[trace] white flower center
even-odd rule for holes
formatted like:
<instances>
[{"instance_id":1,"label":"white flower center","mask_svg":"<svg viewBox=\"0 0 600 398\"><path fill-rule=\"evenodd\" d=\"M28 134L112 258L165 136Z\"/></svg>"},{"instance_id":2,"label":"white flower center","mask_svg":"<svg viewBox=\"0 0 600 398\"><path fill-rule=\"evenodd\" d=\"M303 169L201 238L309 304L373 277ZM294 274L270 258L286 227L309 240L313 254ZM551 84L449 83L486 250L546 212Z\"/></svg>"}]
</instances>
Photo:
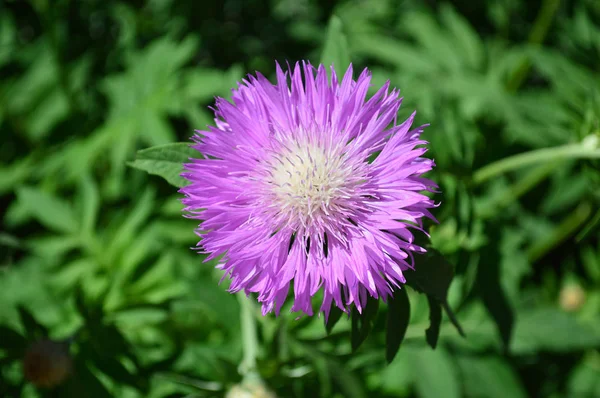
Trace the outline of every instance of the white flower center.
<instances>
[{"instance_id":1,"label":"white flower center","mask_svg":"<svg viewBox=\"0 0 600 398\"><path fill-rule=\"evenodd\" d=\"M296 227L314 226L322 223L323 219L339 213L347 199L352 197L357 180L353 176L355 171L340 147L325 149L309 143L300 143L294 142L283 151L273 157L270 163L272 167L268 181L279 214L289 226Z\"/></svg>"}]
</instances>

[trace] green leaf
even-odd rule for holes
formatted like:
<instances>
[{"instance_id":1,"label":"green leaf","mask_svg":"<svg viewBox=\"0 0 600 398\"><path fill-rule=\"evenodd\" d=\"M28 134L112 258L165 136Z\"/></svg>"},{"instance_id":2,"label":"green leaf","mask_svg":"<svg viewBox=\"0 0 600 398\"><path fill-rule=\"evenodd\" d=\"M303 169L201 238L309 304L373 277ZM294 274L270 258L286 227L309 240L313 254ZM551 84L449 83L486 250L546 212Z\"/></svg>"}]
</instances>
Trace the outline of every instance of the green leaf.
<instances>
[{"instance_id":1,"label":"green leaf","mask_svg":"<svg viewBox=\"0 0 600 398\"><path fill-rule=\"evenodd\" d=\"M343 31L343 24L339 17L334 15L331 18L328 25L326 39L322 52L320 62L322 64L328 69L333 64L338 76L342 75L348 67L351 61L348 49L347 39Z\"/></svg>"},{"instance_id":2,"label":"green leaf","mask_svg":"<svg viewBox=\"0 0 600 398\"><path fill-rule=\"evenodd\" d=\"M419 292L427 295L430 306L430 316L432 325L427 333L428 342L434 347L437 340L433 335L439 333L439 325L435 326L435 321L439 313L441 321L441 306L445 309L451 321L461 335L464 336L464 332L455 315L448 304L447 297L449 287L454 275L454 267L445 259L443 255L433 248L428 248L426 254L418 259L414 272L407 272L404 274L407 280L407 284ZM432 299L437 300L437 305L433 305Z\"/></svg>"},{"instance_id":3,"label":"green leaf","mask_svg":"<svg viewBox=\"0 0 600 398\"><path fill-rule=\"evenodd\" d=\"M153 147L138 151L136 158L133 162L127 163L130 166L164 178L169 184L179 187L186 185L186 180L179 175L183 172L183 164L189 162L190 158L198 158L200 154L186 143L172 143Z\"/></svg>"},{"instance_id":4,"label":"green leaf","mask_svg":"<svg viewBox=\"0 0 600 398\"><path fill-rule=\"evenodd\" d=\"M485 54L482 42L478 34L475 30L469 23L464 16L460 15L453 7L447 4L442 4L439 15L446 26L457 39L452 42L457 44L457 48L464 60L468 62L469 66L475 69L480 66Z\"/></svg>"},{"instance_id":5,"label":"green leaf","mask_svg":"<svg viewBox=\"0 0 600 398\"><path fill-rule=\"evenodd\" d=\"M493 231L493 235L489 237L489 244L482 248L482 256L477 269L476 283L477 290L486 308L495 321L505 348L509 345L513 329L514 321L513 311L501 284L500 261L501 257L497 243L500 242L500 235L498 231Z\"/></svg>"},{"instance_id":6,"label":"green leaf","mask_svg":"<svg viewBox=\"0 0 600 398\"><path fill-rule=\"evenodd\" d=\"M230 94L231 87L235 87L236 83L243 77L243 72L240 65L234 65L228 71L224 71L216 69L202 68L194 68L185 75L184 86L184 93L192 100L205 102L214 100L214 95L222 96L226 96Z\"/></svg>"},{"instance_id":7,"label":"green leaf","mask_svg":"<svg viewBox=\"0 0 600 398\"><path fill-rule=\"evenodd\" d=\"M61 261L64 255L70 251L78 247L81 243L80 237L74 235L66 237L62 235L48 235L38 238L30 238L28 244L32 251L45 258L48 263L53 264Z\"/></svg>"},{"instance_id":8,"label":"green leaf","mask_svg":"<svg viewBox=\"0 0 600 398\"><path fill-rule=\"evenodd\" d=\"M396 355L404 338L410 319L410 304L406 289L402 288L395 291L393 297L388 300L388 307L386 333L386 359L388 363L391 363Z\"/></svg>"},{"instance_id":9,"label":"green leaf","mask_svg":"<svg viewBox=\"0 0 600 398\"><path fill-rule=\"evenodd\" d=\"M586 357L575 369L571 374L569 378L568 385L569 396L574 397L596 397L600 396L600 367L598 366L600 363L600 353L596 352L589 353Z\"/></svg>"},{"instance_id":10,"label":"green leaf","mask_svg":"<svg viewBox=\"0 0 600 398\"><path fill-rule=\"evenodd\" d=\"M454 274L453 267L437 250L428 247L426 255L417 257L414 271L408 271L404 273L408 284L416 290L431 296L441 302L446 301L448 290Z\"/></svg>"},{"instance_id":11,"label":"green leaf","mask_svg":"<svg viewBox=\"0 0 600 398\"><path fill-rule=\"evenodd\" d=\"M21 359L24 352L26 348L27 343L26 339L22 335L10 328L4 325L0 325L0 350L5 350L9 357L16 359Z\"/></svg>"},{"instance_id":12,"label":"green leaf","mask_svg":"<svg viewBox=\"0 0 600 398\"><path fill-rule=\"evenodd\" d=\"M57 396L85 397L94 398L109 398L113 396L103 383L99 379L93 371L89 368L89 364L82 359L77 359L74 366L77 377L70 377L65 384L59 387L60 389Z\"/></svg>"},{"instance_id":13,"label":"green leaf","mask_svg":"<svg viewBox=\"0 0 600 398\"><path fill-rule=\"evenodd\" d=\"M20 159L8 165L0 165L0 193L3 194L14 189L14 187L19 185L29 177L30 177L33 169L34 168L33 155Z\"/></svg>"},{"instance_id":14,"label":"green leaf","mask_svg":"<svg viewBox=\"0 0 600 398\"><path fill-rule=\"evenodd\" d=\"M527 394L519 379L507 361L503 360L499 357L485 356L481 357L465 355L457 355L456 358L460 369L465 390L466 396L475 397L504 398L504 397L525 398Z\"/></svg>"},{"instance_id":15,"label":"green leaf","mask_svg":"<svg viewBox=\"0 0 600 398\"><path fill-rule=\"evenodd\" d=\"M82 231L91 234L95 226L100 204L100 200L98 190L95 182L91 176L86 175L81 178L79 185L79 201L81 221Z\"/></svg>"},{"instance_id":16,"label":"green leaf","mask_svg":"<svg viewBox=\"0 0 600 398\"><path fill-rule=\"evenodd\" d=\"M19 306L18 310L21 322L24 328L26 335L30 339L40 339L48 336L48 329L37 321L33 315L23 306Z\"/></svg>"},{"instance_id":17,"label":"green leaf","mask_svg":"<svg viewBox=\"0 0 600 398\"><path fill-rule=\"evenodd\" d=\"M48 228L59 232L72 233L77 230L77 221L71 206L65 201L51 194L33 187L22 187L17 190L18 199L30 214L43 225Z\"/></svg>"},{"instance_id":18,"label":"green leaf","mask_svg":"<svg viewBox=\"0 0 600 398\"><path fill-rule=\"evenodd\" d=\"M427 297L428 301L430 314L429 316L430 320L430 324L429 328L425 332L426 336L426 340L429 345L435 350L439 336L442 316L442 312L441 306L438 300L429 295Z\"/></svg>"},{"instance_id":19,"label":"green leaf","mask_svg":"<svg viewBox=\"0 0 600 398\"><path fill-rule=\"evenodd\" d=\"M413 364L413 368L416 376L415 379L417 393L420 398L437 398L441 397L448 398L459 398L461 395L457 376L455 372L455 368L450 356L443 347L433 350L424 347L414 353Z\"/></svg>"},{"instance_id":20,"label":"green leaf","mask_svg":"<svg viewBox=\"0 0 600 398\"><path fill-rule=\"evenodd\" d=\"M362 314L360 314L355 306L353 307L351 316L352 320L351 325L352 323L351 336L352 350L355 351L359 348L368 336L377 315L379 303L379 300L369 296L366 305L363 309Z\"/></svg>"},{"instance_id":21,"label":"green leaf","mask_svg":"<svg viewBox=\"0 0 600 398\"><path fill-rule=\"evenodd\" d=\"M575 316L552 307L543 307L535 309L519 312L510 348L511 354L526 355L542 351L562 353L600 347L600 335L598 328L578 320Z\"/></svg>"},{"instance_id":22,"label":"green leaf","mask_svg":"<svg viewBox=\"0 0 600 398\"><path fill-rule=\"evenodd\" d=\"M361 383L361 379L348 370L346 366L342 366L339 362L332 357L326 355L311 345L297 341L292 339L294 345L299 349L309 358L315 367L322 367L321 371L316 373L320 376L328 372L342 391L344 397L357 398L362 398L367 396ZM329 382L329 377L322 377L322 383L325 384ZM324 396L329 396L332 394L328 393L320 395ZM317 364L322 362L322 366Z\"/></svg>"},{"instance_id":23,"label":"green leaf","mask_svg":"<svg viewBox=\"0 0 600 398\"><path fill-rule=\"evenodd\" d=\"M91 362L99 370L110 377L113 380L121 384L127 385L138 389L143 390L146 384L142 378L138 378L128 370L116 356L104 353L104 347L98 343L97 349L91 346L83 345L80 348L80 354Z\"/></svg>"},{"instance_id":24,"label":"green leaf","mask_svg":"<svg viewBox=\"0 0 600 398\"><path fill-rule=\"evenodd\" d=\"M340 309L337 306L333 301L331 305L329 316L325 321L325 326L327 334L330 334L332 330L335 325L341 318L342 314L344 314L344 312Z\"/></svg>"}]
</instances>

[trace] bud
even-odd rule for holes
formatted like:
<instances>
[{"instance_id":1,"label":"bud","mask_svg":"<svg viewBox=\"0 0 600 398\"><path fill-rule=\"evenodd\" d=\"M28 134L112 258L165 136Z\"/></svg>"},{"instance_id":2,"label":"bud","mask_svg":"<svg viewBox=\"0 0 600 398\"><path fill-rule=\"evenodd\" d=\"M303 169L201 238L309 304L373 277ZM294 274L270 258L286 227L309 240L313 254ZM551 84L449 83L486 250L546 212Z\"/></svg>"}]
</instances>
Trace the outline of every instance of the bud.
<instances>
[{"instance_id":1,"label":"bud","mask_svg":"<svg viewBox=\"0 0 600 398\"><path fill-rule=\"evenodd\" d=\"M72 368L72 361L69 352L69 348L68 344L45 339L34 343L29 347L23 360L23 369L25 378L37 387L44 388L52 388L62 383L70 375Z\"/></svg>"},{"instance_id":2,"label":"bud","mask_svg":"<svg viewBox=\"0 0 600 398\"><path fill-rule=\"evenodd\" d=\"M585 302L586 297L585 292L580 285L572 283L566 285L561 289L560 294L559 300L560 306L563 310L571 312L577 311L582 307Z\"/></svg>"}]
</instances>

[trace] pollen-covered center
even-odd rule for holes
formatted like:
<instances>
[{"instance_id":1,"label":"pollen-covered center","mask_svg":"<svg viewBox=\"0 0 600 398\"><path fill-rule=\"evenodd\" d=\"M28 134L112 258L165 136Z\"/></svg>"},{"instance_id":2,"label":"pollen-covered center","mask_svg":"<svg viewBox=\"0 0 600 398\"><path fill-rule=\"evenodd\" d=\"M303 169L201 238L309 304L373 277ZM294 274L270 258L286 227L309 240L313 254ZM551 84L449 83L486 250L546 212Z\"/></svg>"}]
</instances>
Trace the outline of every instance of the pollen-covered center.
<instances>
[{"instance_id":1,"label":"pollen-covered center","mask_svg":"<svg viewBox=\"0 0 600 398\"><path fill-rule=\"evenodd\" d=\"M325 148L309 143L299 143L295 142L276 154L271 161L270 179L269 183L273 198L276 202L278 216L283 219L291 227L305 227L321 229L323 223L348 213L349 203L355 194L355 187L362 178L357 169L339 147Z\"/></svg>"}]
</instances>

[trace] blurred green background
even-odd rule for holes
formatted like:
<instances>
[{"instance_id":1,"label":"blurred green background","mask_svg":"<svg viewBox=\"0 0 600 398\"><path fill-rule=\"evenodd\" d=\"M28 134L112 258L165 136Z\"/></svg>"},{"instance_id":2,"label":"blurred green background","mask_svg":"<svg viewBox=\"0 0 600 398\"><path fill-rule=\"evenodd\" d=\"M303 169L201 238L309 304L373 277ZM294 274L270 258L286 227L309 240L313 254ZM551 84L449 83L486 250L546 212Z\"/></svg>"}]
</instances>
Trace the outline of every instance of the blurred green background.
<instances>
[{"instance_id":1,"label":"blurred green background","mask_svg":"<svg viewBox=\"0 0 600 398\"><path fill-rule=\"evenodd\" d=\"M389 79L404 95L401 117L417 109L417 124L430 123L424 134L437 167L429 176L440 184L438 224L430 227L432 243L456 268L448 299L468 337L462 339L444 316L438 348L431 350L424 338L429 318L427 298L410 290L411 322L397 357L389 366L385 362L386 306L382 305L366 342L353 354L349 337L350 321L343 317L327 335L321 317L259 316L259 373L272 394L282 397L600 397L600 3L596 0L492 1L293 0L247 1L3 0L0 6L0 397L222 397L268 397L266 390L243 392L238 368L242 355L238 301L218 282L221 275L188 248L196 244L195 221L182 218L179 193L163 179L126 166L140 148L186 140L213 120L208 107L216 96L227 96L243 74L258 71L273 77L275 61L320 60L331 16L338 16L354 68L370 67L376 86ZM69 355L57 342L70 342Z\"/></svg>"}]
</instances>

